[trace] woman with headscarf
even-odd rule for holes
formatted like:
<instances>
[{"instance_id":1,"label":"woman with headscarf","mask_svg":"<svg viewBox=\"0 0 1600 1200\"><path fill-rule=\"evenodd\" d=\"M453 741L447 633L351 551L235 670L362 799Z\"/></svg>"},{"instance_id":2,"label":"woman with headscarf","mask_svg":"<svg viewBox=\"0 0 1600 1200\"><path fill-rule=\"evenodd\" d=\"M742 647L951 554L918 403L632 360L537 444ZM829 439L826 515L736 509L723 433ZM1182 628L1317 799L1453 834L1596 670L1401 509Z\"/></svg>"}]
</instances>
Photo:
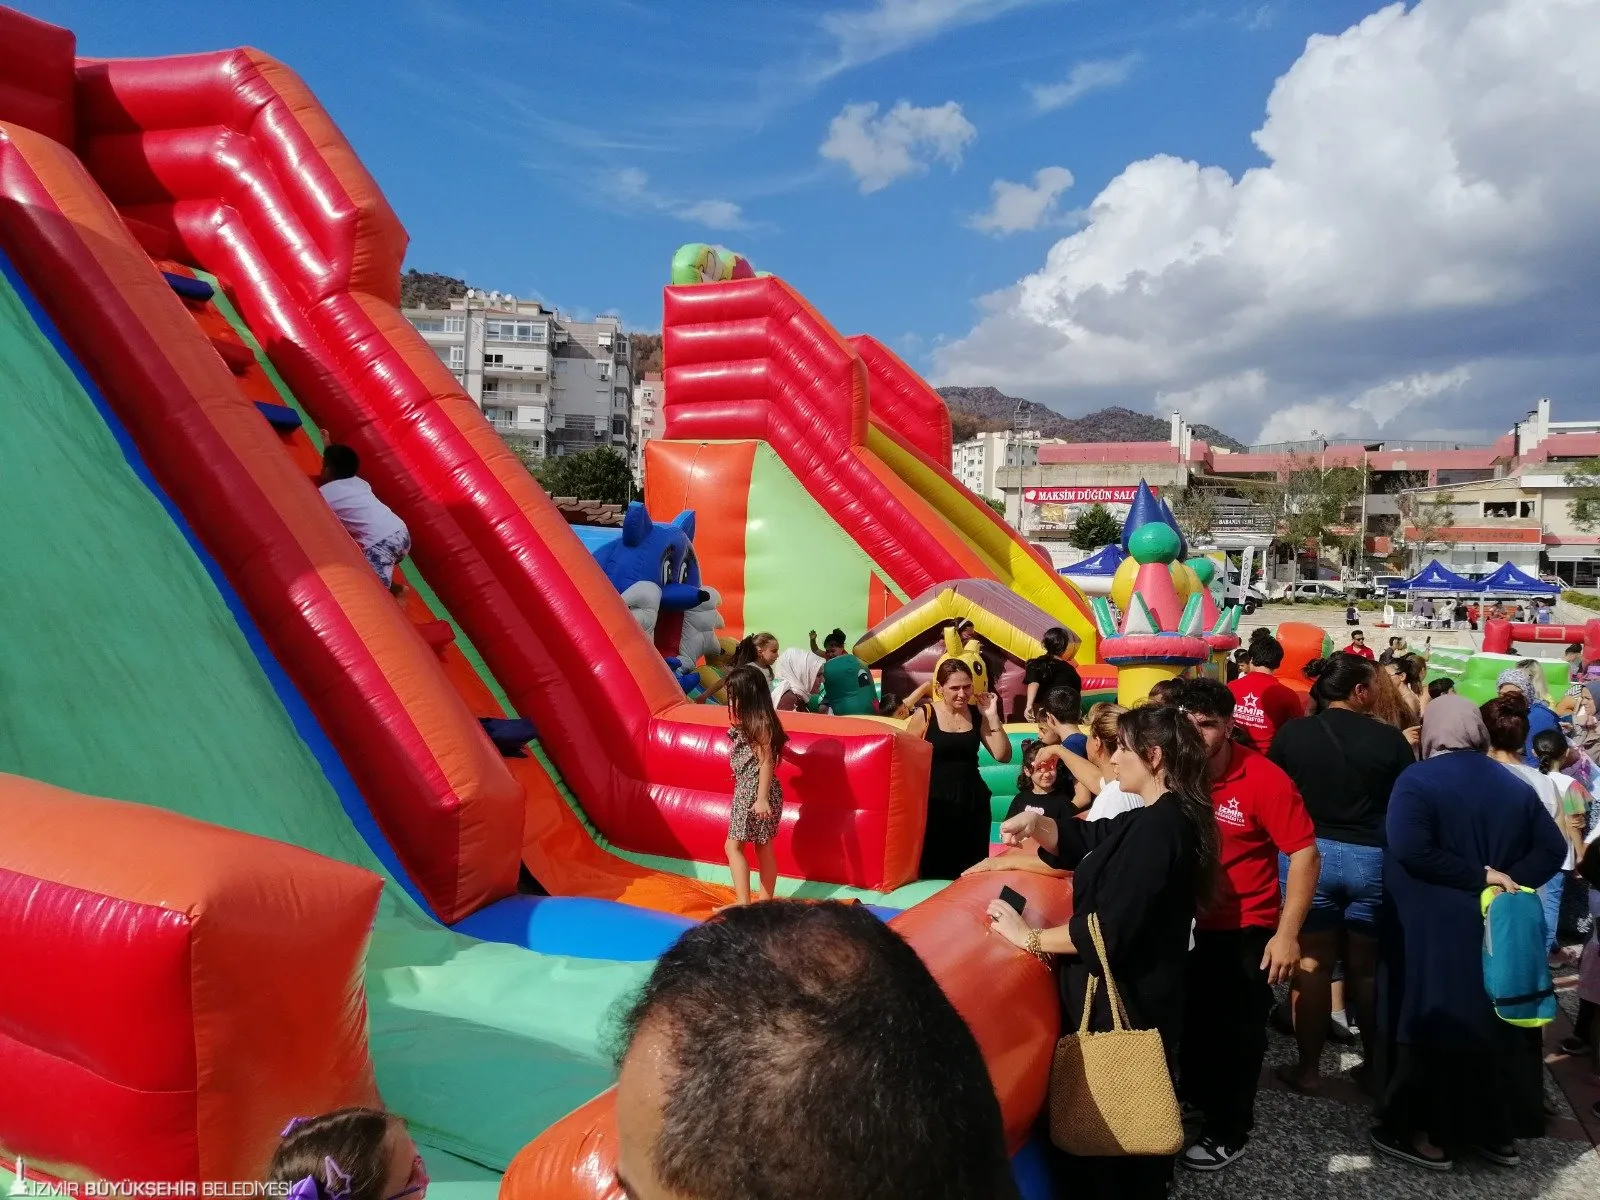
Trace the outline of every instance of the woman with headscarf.
<instances>
[{"instance_id":1,"label":"woman with headscarf","mask_svg":"<svg viewBox=\"0 0 1600 1200\"><path fill-rule=\"evenodd\" d=\"M1550 705L1548 691L1540 665L1536 660L1524 659L1502 672L1497 679L1497 696L1505 696L1512 688L1524 700L1528 708L1528 734L1523 750L1523 760L1526 765L1537 767L1539 760L1532 747L1533 737L1546 730L1560 730L1560 720Z\"/></svg>"},{"instance_id":2,"label":"woman with headscarf","mask_svg":"<svg viewBox=\"0 0 1600 1200\"><path fill-rule=\"evenodd\" d=\"M1517 1166L1516 1138L1541 1136L1544 1122L1539 1031L1510 1025L1496 1016L1483 983L1481 893L1487 888L1535 887L1550 877L1564 859L1566 844L1528 783L1488 757L1489 734L1483 715L1463 697L1448 693L1431 702L1422 723L1422 760L1400 774L1387 809L1385 882L1397 928L1385 931L1388 1030L1395 1050L1393 1069L1370 1143L1384 1155L1435 1171L1450 1170L1457 1155L1471 1151L1502 1166Z\"/></svg>"},{"instance_id":3,"label":"woman with headscarf","mask_svg":"<svg viewBox=\"0 0 1600 1200\"><path fill-rule=\"evenodd\" d=\"M780 652L773 665L772 697L775 708L780 711L810 711L812 697L821 687L822 674L825 663L822 657L805 649L791 647Z\"/></svg>"}]
</instances>

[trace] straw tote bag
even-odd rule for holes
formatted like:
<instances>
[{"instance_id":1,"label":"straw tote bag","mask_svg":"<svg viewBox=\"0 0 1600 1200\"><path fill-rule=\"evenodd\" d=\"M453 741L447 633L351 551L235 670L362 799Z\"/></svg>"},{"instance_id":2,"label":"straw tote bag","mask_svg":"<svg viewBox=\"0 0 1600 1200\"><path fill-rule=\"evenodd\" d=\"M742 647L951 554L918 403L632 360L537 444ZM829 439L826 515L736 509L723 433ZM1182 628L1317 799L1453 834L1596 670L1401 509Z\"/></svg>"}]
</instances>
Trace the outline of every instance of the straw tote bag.
<instances>
[{"instance_id":1,"label":"straw tote bag","mask_svg":"<svg viewBox=\"0 0 1600 1200\"><path fill-rule=\"evenodd\" d=\"M1082 1016L1078 1032L1061 1037L1056 1047L1049 1087L1050 1136L1056 1147L1072 1155L1089 1157L1173 1155L1182 1147L1183 1131L1177 1102L1159 1031L1132 1029L1124 1005L1111 973L1097 913L1087 915L1089 933L1103 969L1114 1029L1100 1033L1088 1032L1098 977L1091 974L1086 987Z\"/></svg>"}]
</instances>

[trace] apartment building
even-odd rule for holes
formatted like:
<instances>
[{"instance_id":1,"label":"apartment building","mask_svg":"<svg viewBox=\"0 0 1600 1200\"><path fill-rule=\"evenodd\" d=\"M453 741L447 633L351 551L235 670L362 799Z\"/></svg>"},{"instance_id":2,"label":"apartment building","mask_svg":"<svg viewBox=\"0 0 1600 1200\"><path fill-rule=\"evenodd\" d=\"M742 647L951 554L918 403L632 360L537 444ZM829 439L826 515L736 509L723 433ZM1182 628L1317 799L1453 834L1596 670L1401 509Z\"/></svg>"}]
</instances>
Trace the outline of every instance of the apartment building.
<instances>
[{"instance_id":1,"label":"apartment building","mask_svg":"<svg viewBox=\"0 0 1600 1200\"><path fill-rule=\"evenodd\" d=\"M646 442L661 435L664 418L665 385L660 373L648 372L634 385L631 421L632 436L630 443L629 461L635 485L643 489L643 461Z\"/></svg>"},{"instance_id":2,"label":"apartment building","mask_svg":"<svg viewBox=\"0 0 1600 1200\"><path fill-rule=\"evenodd\" d=\"M500 433L513 437L538 456L567 455L610 444L627 458L631 431L631 396L628 337L615 317L599 317L591 322L576 321L538 303L506 294L471 289L465 297L451 299L449 309L408 308L402 311Z\"/></svg>"},{"instance_id":3,"label":"apartment building","mask_svg":"<svg viewBox=\"0 0 1600 1200\"><path fill-rule=\"evenodd\" d=\"M952 446L952 472L967 488L986 499L1003 500L1005 496L996 483L996 472L1008 468L1024 468L1034 466L1039 462L1040 444L1052 444L1058 439L1044 439L1034 430L1011 431L1005 430L980 433L971 439Z\"/></svg>"}]
</instances>

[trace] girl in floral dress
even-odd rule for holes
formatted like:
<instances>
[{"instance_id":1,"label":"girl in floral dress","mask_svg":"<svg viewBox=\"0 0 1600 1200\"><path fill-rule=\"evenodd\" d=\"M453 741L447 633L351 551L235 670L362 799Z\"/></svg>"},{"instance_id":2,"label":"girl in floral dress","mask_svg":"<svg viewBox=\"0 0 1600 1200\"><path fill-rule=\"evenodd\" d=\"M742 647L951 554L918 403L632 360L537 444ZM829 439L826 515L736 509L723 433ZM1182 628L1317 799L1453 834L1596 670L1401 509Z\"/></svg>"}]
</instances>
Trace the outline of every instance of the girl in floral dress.
<instances>
[{"instance_id":1,"label":"girl in floral dress","mask_svg":"<svg viewBox=\"0 0 1600 1200\"><path fill-rule=\"evenodd\" d=\"M780 824L783 799L782 787L775 774L776 765L787 739L772 702L768 680L758 667L747 665L734 668L725 679L729 713L730 760L735 783L726 848L737 905L750 903L750 870L744 847L746 843L755 845L760 877L759 899L772 899L778 871L772 844Z\"/></svg>"}]
</instances>

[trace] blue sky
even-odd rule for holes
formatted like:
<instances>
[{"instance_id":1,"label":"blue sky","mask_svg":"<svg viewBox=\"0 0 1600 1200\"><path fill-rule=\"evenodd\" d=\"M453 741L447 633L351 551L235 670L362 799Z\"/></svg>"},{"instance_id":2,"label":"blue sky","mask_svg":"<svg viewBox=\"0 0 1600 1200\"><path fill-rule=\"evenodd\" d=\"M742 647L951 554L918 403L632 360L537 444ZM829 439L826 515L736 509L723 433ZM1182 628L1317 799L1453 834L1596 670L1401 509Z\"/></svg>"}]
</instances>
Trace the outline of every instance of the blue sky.
<instances>
[{"instance_id":1,"label":"blue sky","mask_svg":"<svg viewBox=\"0 0 1600 1200\"><path fill-rule=\"evenodd\" d=\"M1248 220L1230 211L1169 231L1209 188L1244 206L1242 178L1311 143L1362 147L1376 139L1339 115L1401 89L1382 123L1406 125L1428 88L1412 78L1430 46L1461 49L1473 33L1457 14L1530 20L1554 0L1427 0L1368 18L1380 5L1329 0L848 0L664 3L606 0L470 3L460 0L291 0L193 3L25 0L27 11L75 29L82 55L151 55L252 44L300 71L373 171L412 236L408 263L583 312L614 310L636 329L659 327L661 286L673 250L684 241L718 241L796 284L841 331L877 334L941 382L994 383L1076 413L1111 401L1154 410L1177 404L1248 439L1296 406L1331 406L1320 424L1386 427L1384 397L1413 408L1495 376L1464 353L1385 353L1383 363L1311 372L1274 363L1263 332L1235 362L1210 353L1228 331L1196 329L1182 355L1144 333L1121 337L1118 353L1085 358L1092 321L1161 324L1171 316L1129 306L1157 279L1176 295L1173 261L1194 259L1181 245L1247 241ZM1106 246L1167 238L1181 249L1155 260ZM1268 154L1251 137L1268 119L1269 95L1282 136ZM1044 189L993 209L996 181ZM1259 310L1282 280L1252 285ZM1347 76L1374 81L1352 99ZM1328 361L1362 357L1333 345ZM1513 60L1503 70L1519 79L1528 63ZM1357 337L1352 317L1335 332ZM1328 193L1312 179L1302 194Z\"/></svg>"}]
</instances>

